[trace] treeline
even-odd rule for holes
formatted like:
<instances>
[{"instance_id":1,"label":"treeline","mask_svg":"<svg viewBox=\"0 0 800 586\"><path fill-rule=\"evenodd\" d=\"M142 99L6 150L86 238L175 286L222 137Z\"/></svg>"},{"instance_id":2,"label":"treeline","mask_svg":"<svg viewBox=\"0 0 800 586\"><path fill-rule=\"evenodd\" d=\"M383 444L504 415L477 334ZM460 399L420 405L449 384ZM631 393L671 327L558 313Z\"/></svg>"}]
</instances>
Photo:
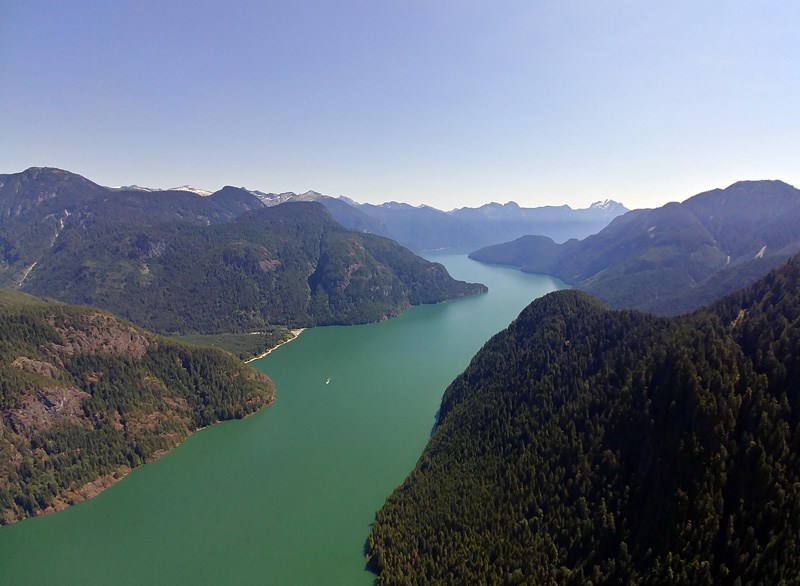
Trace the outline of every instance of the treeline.
<instances>
[{"instance_id":1,"label":"treeline","mask_svg":"<svg viewBox=\"0 0 800 586\"><path fill-rule=\"evenodd\" d=\"M0 522L8 522L45 511L59 500L69 502L68 493L98 478L137 466L173 447L193 431L217 421L243 417L271 402L275 391L270 380L222 351L187 346L152 335L106 314L68 306L45 303L2 292L0 306Z\"/></svg>"},{"instance_id":2,"label":"treeline","mask_svg":"<svg viewBox=\"0 0 800 586\"><path fill-rule=\"evenodd\" d=\"M529 305L509 328L491 339L445 393L437 426L415 469L378 513L366 547L378 584L625 584L796 583L800 581L800 347L800 256L751 287L689 316L667 319L632 311L610 311L585 294L573 291L554 293Z\"/></svg>"}]
</instances>

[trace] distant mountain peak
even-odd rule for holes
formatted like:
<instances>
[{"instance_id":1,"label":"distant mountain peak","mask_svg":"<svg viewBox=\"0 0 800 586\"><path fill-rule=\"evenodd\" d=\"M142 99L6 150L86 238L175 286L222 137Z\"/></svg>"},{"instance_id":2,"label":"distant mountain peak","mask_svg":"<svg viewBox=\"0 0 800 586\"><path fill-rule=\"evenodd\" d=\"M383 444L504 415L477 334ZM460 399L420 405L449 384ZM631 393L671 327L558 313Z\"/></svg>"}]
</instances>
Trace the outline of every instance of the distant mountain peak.
<instances>
[{"instance_id":1,"label":"distant mountain peak","mask_svg":"<svg viewBox=\"0 0 800 586\"><path fill-rule=\"evenodd\" d=\"M210 196L213 192L206 190L190 186L191 185L182 185L184 186L174 187L167 190L170 191L181 191L193 193L202 196Z\"/></svg>"},{"instance_id":2,"label":"distant mountain peak","mask_svg":"<svg viewBox=\"0 0 800 586\"><path fill-rule=\"evenodd\" d=\"M744 180L738 181L730 185L727 189L736 189L756 187L767 187L792 188L793 186L780 180L772 180L765 179L761 180Z\"/></svg>"},{"instance_id":3,"label":"distant mountain peak","mask_svg":"<svg viewBox=\"0 0 800 586\"><path fill-rule=\"evenodd\" d=\"M139 186L134 184L130 185L113 186L108 188L115 191L136 191L147 192L160 191L157 189Z\"/></svg>"},{"instance_id":4,"label":"distant mountain peak","mask_svg":"<svg viewBox=\"0 0 800 586\"><path fill-rule=\"evenodd\" d=\"M246 190L261 200L265 205L269 207L290 201L316 201L325 198L330 197L313 190L309 190L300 194L294 192L268 193L256 190Z\"/></svg>"},{"instance_id":5,"label":"distant mountain peak","mask_svg":"<svg viewBox=\"0 0 800 586\"><path fill-rule=\"evenodd\" d=\"M188 185L168 188L157 188L145 187L134 184L130 185L109 187L112 191L128 191L151 192L156 192L177 191L193 193L202 196L210 196L213 192Z\"/></svg>"},{"instance_id":6,"label":"distant mountain peak","mask_svg":"<svg viewBox=\"0 0 800 586\"><path fill-rule=\"evenodd\" d=\"M599 209L603 210L612 211L623 209L628 209L622 204L612 199L606 199L601 201L597 201L593 203L589 206L589 209Z\"/></svg>"}]
</instances>

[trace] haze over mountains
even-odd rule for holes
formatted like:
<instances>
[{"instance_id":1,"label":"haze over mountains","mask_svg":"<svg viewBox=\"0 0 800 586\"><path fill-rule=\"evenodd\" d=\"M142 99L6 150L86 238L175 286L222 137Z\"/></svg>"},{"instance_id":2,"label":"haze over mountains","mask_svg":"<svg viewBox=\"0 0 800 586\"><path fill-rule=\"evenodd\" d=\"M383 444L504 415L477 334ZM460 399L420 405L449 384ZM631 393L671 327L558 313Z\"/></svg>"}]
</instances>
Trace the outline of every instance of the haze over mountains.
<instances>
[{"instance_id":1,"label":"haze over mountains","mask_svg":"<svg viewBox=\"0 0 800 586\"><path fill-rule=\"evenodd\" d=\"M524 271L551 274L598 297L612 307L632 307L659 313L672 314L694 309L724 294L746 285L800 251L800 190L780 181L742 181L728 187L699 194L681 203L671 203L656 209L631 211L617 218L601 231L580 241L575 240L560 244L541 236L526 236L514 241L478 250L469 256L480 261L520 266Z\"/></svg>"},{"instance_id":2,"label":"haze over mountains","mask_svg":"<svg viewBox=\"0 0 800 586\"><path fill-rule=\"evenodd\" d=\"M318 202L292 202L268 208L257 197L243 189L226 187L206 198L190 192L113 191L73 174L55 169L32 169L18 174L0 176L0 284L69 302L104 307L145 327L164 333L203 333L255 331L271 324L298 326L357 323L384 319L413 304L435 302L485 291L485 286L454 281L441 265L430 263L382 236L345 230Z\"/></svg>"},{"instance_id":3,"label":"haze over mountains","mask_svg":"<svg viewBox=\"0 0 800 586\"><path fill-rule=\"evenodd\" d=\"M334 198L311 191L302 194L286 193L278 194L255 192L268 206L289 201L321 201L340 224L351 229L384 235L416 251L445 249L457 252L468 252L490 244L503 242L527 234L543 234L557 241L565 241L571 238L583 238L602 229L615 217L628 211L623 205L612 200L597 202L584 209L573 209L566 205L523 208L514 202L504 204L490 203L477 208L461 208L446 212L426 205L418 206L395 202L380 204L360 204L346 197Z\"/></svg>"},{"instance_id":4,"label":"haze over mountains","mask_svg":"<svg viewBox=\"0 0 800 586\"><path fill-rule=\"evenodd\" d=\"M584 209L573 209L568 205L525 208L512 201L502 204L494 202L475 208L466 207L443 211L427 205L414 206L393 201L380 204L362 204L344 196L333 197L312 190L302 193L286 192L276 193L242 188L259 199L268 207L288 202L315 201L322 203L339 223L349 229L387 236L414 251L445 250L462 253L530 234L545 235L560 243L573 238L584 238L599 231L614 218L628 211L624 205L611 199L596 202ZM201 195L211 195L212 192L187 185L166 190L131 185L111 189L123 191L135 190L153 192L182 190Z\"/></svg>"},{"instance_id":5,"label":"haze over mountains","mask_svg":"<svg viewBox=\"0 0 800 586\"><path fill-rule=\"evenodd\" d=\"M416 468L378 513L366 547L379 584L426 583L659 583L794 582L800 580L800 367L800 211L800 191L780 181L745 181L655 209L627 211L610 201L586 209L552 208L523 209L513 203L447 212L395 203L378 206L317 194L268 194L228 186L211 195L192 189L105 188L64 170L35 168L0 178L0 285L105 308L160 333L248 332L283 326L362 323L391 317L412 303L429 303L485 292L485 286L453 280L442 265L428 262L382 234L390 234L418 248L460 248L478 240L547 228L567 232L602 223L597 234L559 244L550 236L532 234L475 252L473 258L551 274L594 293L609 305L676 313L731 293L692 314L674 318L607 308L583 291L559 292L534 302L504 331L492 338L445 392L433 434ZM272 384L224 353L176 344L104 312L3 292L0 296L0 500L3 523L65 506L98 491L131 468L171 448L195 429L218 420L242 417L272 401Z\"/></svg>"}]
</instances>

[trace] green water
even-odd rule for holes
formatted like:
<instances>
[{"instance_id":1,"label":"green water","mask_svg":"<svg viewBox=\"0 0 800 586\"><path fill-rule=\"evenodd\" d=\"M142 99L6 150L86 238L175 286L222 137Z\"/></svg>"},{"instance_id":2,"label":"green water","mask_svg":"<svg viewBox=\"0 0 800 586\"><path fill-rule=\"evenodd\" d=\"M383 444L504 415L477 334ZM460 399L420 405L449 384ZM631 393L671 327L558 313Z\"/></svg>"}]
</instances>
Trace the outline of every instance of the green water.
<instances>
[{"instance_id":1,"label":"green water","mask_svg":"<svg viewBox=\"0 0 800 586\"><path fill-rule=\"evenodd\" d=\"M376 510L414 465L427 440L444 389L490 336L506 326L530 300L564 285L554 279L476 263L463 256L438 257L456 278L487 283L490 294L436 305L412 308L396 319L373 325L312 329L253 365L270 375L277 384L277 400L271 407L242 421L221 424L197 434L162 459L142 467L94 499L57 514L25 521L0 529L0 584L183 584L372 585L372 575L364 571L363 546Z\"/></svg>"}]
</instances>

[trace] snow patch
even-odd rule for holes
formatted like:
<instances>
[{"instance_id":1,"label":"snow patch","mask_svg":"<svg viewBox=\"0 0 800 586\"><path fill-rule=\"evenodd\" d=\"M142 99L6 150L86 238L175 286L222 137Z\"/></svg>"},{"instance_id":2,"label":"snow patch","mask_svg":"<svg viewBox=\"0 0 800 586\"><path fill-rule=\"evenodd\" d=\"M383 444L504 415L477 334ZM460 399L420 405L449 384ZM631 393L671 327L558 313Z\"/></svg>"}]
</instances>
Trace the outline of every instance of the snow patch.
<instances>
[{"instance_id":1,"label":"snow patch","mask_svg":"<svg viewBox=\"0 0 800 586\"><path fill-rule=\"evenodd\" d=\"M167 190L170 191L181 191L193 193L197 195L204 196L210 196L213 192L206 190L202 189L193 187L189 185L182 185L184 186L174 187Z\"/></svg>"},{"instance_id":2,"label":"snow patch","mask_svg":"<svg viewBox=\"0 0 800 586\"><path fill-rule=\"evenodd\" d=\"M206 190L193 187L189 185L174 187L168 189L144 187L136 185L124 186L110 187L109 189L116 191L132 191L147 192L180 191L187 192L202 196L210 196L213 192Z\"/></svg>"},{"instance_id":3,"label":"snow patch","mask_svg":"<svg viewBox=\"0 0 800 586\"><path fill-rule=\"evenodd\" d=\"M36 265L38 263L35 261L32 265L25 270L19 283L17 286L18 288L21 287L24 282L27 278L30 273Z\"/></svg>"},{"instance_id":4,"label":"snow patch","mask_svg":"<svg viewBox=\"0 0 800 586\"><path fill-rule=\"evenodd\" d=\"M624 209L624 205L612 199L605 199L605 200L593 202L588 208L591 209L609 211L616 211Z\"/></svg>"},{"instance_id":5,"label":"snow patch","mask_svg":"<svg viewBox=\"0 0 800 586\"><path fill-rule=\"evenodd\" d=\"M755 259L762 259L764 256L767 249L767 247L765 244L755 256Z\"/></svg>"}]
</instances>

